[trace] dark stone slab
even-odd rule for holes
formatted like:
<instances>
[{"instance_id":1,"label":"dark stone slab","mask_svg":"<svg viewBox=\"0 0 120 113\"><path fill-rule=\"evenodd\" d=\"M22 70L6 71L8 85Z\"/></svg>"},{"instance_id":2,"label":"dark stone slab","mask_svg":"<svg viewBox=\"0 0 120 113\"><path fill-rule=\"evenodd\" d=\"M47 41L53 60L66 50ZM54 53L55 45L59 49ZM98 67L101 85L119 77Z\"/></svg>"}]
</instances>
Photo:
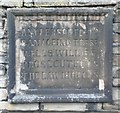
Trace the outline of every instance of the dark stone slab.
<instances>
[{"instance_id":1,"label":"dark stone slab","mask_svg":"<svg viewBox=\"0 0 120 113\"><path fill-rule=\"evenodd\" d=\"M73 8L75 9L67 8L68 9L62 8L42 8L40 9L12 9L8 11L8 22L9 44L9 97L10 101L14 103L35 102L106 102L111 101L111 91L112 63L111 65L112 59L112 11L109 9L91 9Z\"/></svg>"}]
</instances>

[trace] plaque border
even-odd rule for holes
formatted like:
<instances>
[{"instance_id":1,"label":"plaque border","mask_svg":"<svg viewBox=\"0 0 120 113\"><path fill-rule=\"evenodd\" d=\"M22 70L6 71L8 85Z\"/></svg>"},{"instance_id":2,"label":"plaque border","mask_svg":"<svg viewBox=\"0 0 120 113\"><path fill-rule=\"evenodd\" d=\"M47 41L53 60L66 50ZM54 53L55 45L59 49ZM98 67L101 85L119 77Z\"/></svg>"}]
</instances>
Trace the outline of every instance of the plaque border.
<instances>
[{"instance_id":1,"label":"plaque border","mask_svg":"<svg viewBox=\"0 0 120 113\"><path fill-rule=\"evenodd\" d=\"M112 27L113 21L113 10L110 8L33 8L22 8L14 9L16 8L12 8L7 10L7 18L9 45L9 52L8 50L9 55L8 57L9 61L8 76L9 76L8 93L9 94L8 99L11 103L18 103L45 102L112 102L112 45L113 41L112 37L113 33ZM72 91L65 89L67 90L53 89L54 90L48 89L43 89L35 91L33 90L25 91L21 92L25 94L17 94L15 90L16 79L15 70L15 18L18 16L24 16L22 15L29 16L36 16L41 14L44 15L57 15L62 14L64 15L69 13L70 14L93 15L91 14L99 15L104 14L108 14L107 18L105 20L105 30L106 34L105 42L106 46L105 63L105 71L104 73L108 80L107 84L105 84L106 89L104 90L92 89L86 90L88 91L75 89L71 90Z\"/></svg>"}]
</instances>

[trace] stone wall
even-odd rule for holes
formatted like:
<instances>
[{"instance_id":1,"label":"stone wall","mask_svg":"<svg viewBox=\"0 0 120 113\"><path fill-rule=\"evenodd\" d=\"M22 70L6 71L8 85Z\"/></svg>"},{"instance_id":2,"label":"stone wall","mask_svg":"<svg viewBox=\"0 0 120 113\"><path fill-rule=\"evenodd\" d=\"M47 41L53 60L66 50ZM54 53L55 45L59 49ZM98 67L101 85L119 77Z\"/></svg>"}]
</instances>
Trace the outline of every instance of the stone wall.
<instances>
[{"instance_id":1,"label":"stone wall","mask_svg":"<svg viewBox=\"0 0 120 113\"><path fill-rule=\"evenodd\" d=\"M116 0L105 0L107 1L101 0L98 1L94 0L85 0L87 1L81 0L70 0L72 1L66 0L68 1L62 0L54 1L52 0L48 2L47 0L41 3L39 0L1 0L0 3L0 113L5 113L9 112L14 113L21 113L25 112L34 113L43 113L41 112L48 113L53 113L54 110L55 112L56 113L68 113L72 112L72 113L76 112L81 113L120 113L120 3ZM48 5L62 7L70 5L70 6L87 7L109 7L113 8L114 12L113 27L113 73L112 86L113 103L65 103L43 103L15 104L9 104L8 99L7 86L9 82L8 77L8 59L7 61L8 53L8 47L7 26L7 19L6 12L8 8L15 8L20 7L18 8L28 7L26 8L35 7L43 7L50 6Z\"/></svg>"}]
</instances>

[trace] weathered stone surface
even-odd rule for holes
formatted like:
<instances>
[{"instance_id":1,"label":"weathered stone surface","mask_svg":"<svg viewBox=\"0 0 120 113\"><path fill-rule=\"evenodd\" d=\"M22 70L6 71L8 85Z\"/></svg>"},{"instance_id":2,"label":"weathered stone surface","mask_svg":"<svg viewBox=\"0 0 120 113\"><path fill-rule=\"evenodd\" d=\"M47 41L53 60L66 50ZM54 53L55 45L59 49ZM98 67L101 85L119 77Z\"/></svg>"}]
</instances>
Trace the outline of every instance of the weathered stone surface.
<instances>
[{"instance_id":1,"label":"weathered stone surface","mask_svg":"<svg viewBox=\"0 0 120 113\"><path fill-rule=\"evenodd\" d=\"M19 99L20 95L16 96L12 102L27 101L31 102L31 99L34 103L35 101L50 102L71 102L96 101L100 101L105 99L109 101L111 100L107 94L112 89L105 90L109 84L110 81L109 76L112 76L110 71L104 71L107 70L111 70L112 64L109 64L112 57L112 44L106 42L112 39L112 16L111 9L101 9L94 8L90 10L89 8L66 8L68 9L60 8L48 8L50 9L43 8L40 9L12 9L8 11L8 23L9 45L9 58L11 59L9 62L9 78L11 78L9 83L16 83L16 92L19 92L21 94L19 90L24 90L26 94L28 91L29 95L27 99L23 95L23 99ZM32 93L35 93L34 99L30 98ZM109 99L105 98L102 93L105 93ZM44 93L41 95L42 92L48 92L44 97ZM58 11L61 15L56 15ZM106 54L111 55L109 58ZM36 12L40 15L36 16ZM13 21L15 18L15 26ZM16 28L16 32L12 29ZM11 18L14 14L14 19ZM36 96L35 90L38 94ZM43 16L40 16L41 14L42 12ZM48 16L48 13L52 15ZM32 16L28 16L29 13ZM107 81L103 79L109 79ZM40 92L40 96L39 96L38 92ZM81 92L86 92L85 94ZM15 70L12 68L15 67ZM88 16L86 16L86 12ZM59 93L59 97L57 96ZM106 14L103 16L101 15ZM27 90L31 89L30 91ZM23 23L26 22L26 24ZM16 80L16 82L13 81Z\"/></svg>"},{"instance_id":2,"label":"weathered stone surface","mask_svg":"<svg viewBox=\"0 0 120 113\"><path fill-rule=\"evenodd\" d=\"M10 113L28 113L28 111L29 111L29 113L61 113L61 111L60 112L47 112L47 111L46 112L32 112L32 109L31 112L28 110L33 108L27 108L27 110L25 110L25 108L22 108L22 107L17 107L17 110L18 110L18 108L19 108L19 110L22 108L22 109L24 109L24 111L23 112L17 112L17 111L16 112L10 112ZM113 109L112 108L116 108L115 106L114 107L112 105L111 108L109 112L104 112L104 111L103 112L77 112L77 113L120 113L120 112L117 112L117 111L113 111ZM2 81L2 79L0 79L0 87L4 87L5 84L5 81ZM114 77L118 77L119 76L120 77L120 69L115 72L115 76ZM117 83L115 79L113 79L113 84L114 86L118 86L119 83L118 82ZM118 108L120 105L119 103L120 103L120 101L114 101L115 104L119 104ZM4 71L0 71L0 75L4 75ZM62 112L62 113L76 113L76 112ZM120 42L120 38L114 40L118 42L119 41ZM0 35L2 37L4 33L4 32L0 32L2 34ZM3 111L0 111L1 113L7 113L5 111L4 112ZM115 64L117 63L117 60L115 61ZM100 106L98 105L101 110L101 105ZM24 106L24 104L20 106L23 106L26 107L26 106ZM6 3L6 5L11 3ZM12 111L14 110L14 108L12 108ZM26 2L30 2L30 1L26 1ZM120 35L117 36L120 37ZM1 103L0 103L0 106L1 106ZM110 105L107 106L110 107ZM29 107L32 107L32 106L29 106ZM5 110L7 107L6 108L4 107ZM39 0L37 0L38 2ZM4 83L2 84L2 82ZM116 96L115 98L117 98ZM27 112L24 112L27 111ZM116 73L118 73L116 74ZM36 4L37 5L37 4ZM3 30L2 31L3 31ZM1 49L1 48L0 48ZM114 59L115 60L115 59ZM1 66L1 65L0 65ZM4 85L3 84L4 84ZM116 91L115 91L116 92ZM7 105L8 105L8 104ZM56 105L57 106L57 105ZM105 107L105 106L104 106ZM34 107L33 107L34 108ZM69 108L68 108L69 109ZM34 109L33 109L34 110ZM117 109L118 110L118 109Z\"/></svg>"},{"instance_id":3,"label":"weathered stone surface","mask_svg":"<svg viewBox=\"0 0 120 113\"><path fill-rule=\"evenodd\" d=\"M106 111L102 110L104 111L99 112L101 111L97 112L84 112L87 113L119 113L119 111L115 110L109 110L111 111L107 110L109 111L104 110Z\"/></svg>"},{"instance_id":4,"label":"weathered stone surface","mask_svg":"<svg viewBox=\"0 0 120 113\"><path fill-rule=\"evenodd\" d=\"M120 53L120 47L119 46L117 47L113 47L113 53L119 55Z\"/></svg>"},{"instance_id":5,"label":"weathered stone surface","mask_svg":"<svg viewBox=\"0 0 120 113\"><path fill-rule=\"evenodd\" d=\"M7 7L14 6L18 6L18 7L22 6L22 4L23 0L1 0L0 3L0 5L5 6L9 6Z\"/></svg>"},{"instance_id":6,"label":"weathered stone surface","mask_svg":"<svg viewBox=\"0 0 120 113\"><path fill-rule=\"evenodd\" d=\"M120 8L120 1L118 0L117 7L119 10Z\"/></svg>"},{"instance_id":7,"label":"weathered stone surface","mask_svg":"<svg viewBox=\"0 0 120 113\"><path fill-rule=\"evenodd\" d=\"M83 111L87 110L86 105L87 104L81 103L41 103L41 107L40 107L42 111Z\"/></svg>"},{"instance_id":8,"label":"weathered stone surface","mask_svg":"<svg viewBox=\"0 0 120 113\"><path fill-rule=\"evenodd\" d=\"M72 5L80 5L81 3L81 5L85 4L83 5L88 4L93 4L91 3L96 4L110 4L115 3L118 1L116 0L104 0L106 1L100 0L90 0L92 1L86 0L75 0L77 1L73 0L56 0L58 1L54 0L41 0L43 1L38 0L34 0L34 3L35 1L36 5L41 3L39 2L43 2L45 4L46 3L51 4L52 2L52 5L69 5L67 4Z\"/></svg>"},{"instance_id":9,"label":"weathered stone surface","mask_svg":"<svg viewBox=\"0 0 120 113\"><path fill-rule=\"evenodd\" d=\"M120 45L120 35L116 33L113 33L113 45L114 43L118 45L119 43Z\"/></svg>"},{"instance_id":10,"label":"weathered stone surface","mask_svg":"<svg viewBox=\"0 0 120 113\"><path fill-rule=\"evenodd\" d=\"M113 77L117 77L120 78L120 67L116 66L115 65L112 69L112 73Z\"/></svg>"},{"instance_id":11,"label":"weathered stone surface","mask_svg":"<svg viewBox=\"0 0 120 113\"><path fill-rule=\"evenodd\" d=\"M0 39L0 52L4 52L3 45L3 41L4 40Z\"/></svg>"},{"instance_id":12,"label":"weathered stone surface","mask_svg":"<svg viewBox=\"0 0 120 113\"><path fill-rule=\"evenodd\" d=\"M103 106L104 111L105 110L118 110L119 109L119 105L115 105L107 103L104 103ZM117 112L118 111L116 111L116 112ZM114 112L113 111L113 113L114 113Z\"/></svg>"},{"instance_id":13,"label":"weathered stone surface","mask_svg":"<svg viewBox=\"0 0 120 113\"><path fill-rule=\"evenodd\" d=\"M6 85L6 77L2 76L0 76L0 88L2 88L6 87L7 83Z\"/></svg>"},{"instance_id":14,"label":"weathered stone surface","mask_svg":"<svg viewBox=\"0 0 120 113\"><path fill-rule=\"evenodd\" d=\"M8 61L6 54L7 53L1 52L0 53L0 64L1 64L7 63L7 59Z\"/></svg>"},{"instance_id":15,"label":"weathered stone surface","mask_svg":"<svg viewBox=\"0 0 120 113\"><path fill-rule=\"evenodd\" d=\"M114 55L113 58L113 65L116 66L120 66L120 55Z\"/></svg>"},{"instance_id":16,"label":"weathered stone surface","mask_svg":"<svg viewBox=\"0 0 120 113\"><path fill-rule=\"evenodd\" d=\"M107 110L108 111L104 110L106 111L102 110L104 111L92 112L87 112L89 111L82 112L78 111L80 112L72 111L73 112L69 111L65 112L63 111L56 111L52 112L51 111L49 112L50 111L46 112L48 111L41 112L43 111L38 112L34 112L33 110L33 112L29 111L29 113L115 113L120 113L119 111L111 110L113 111L109 110L111 111ZM23 112L17 111L13 112L15 111L8 111L4 110L0 112L1 113L28 113L28 112L23 111L25 112L21 111Z\"/></svg>"},{"instance_id":17,"label":"weathered stone surface","mask_svg":"<svg viewBox=\"0 0 120 113\"><path fill-rule=\"evenodd\" d=\"M118 33L119 35L120 31L120 23L114 23L113 26L113 31L114 33Z\"/></svg>"},{"instance_id":18,"label":"weathered stone surface","mask_svg":"<svg viewBox=\"0 0 120 113\"><path fill-rule=\"evenodd\" d=\"M116 100L115 102L114 100L114 104L118 106L120 106L120 100Z\"/></svg>"},{"instance_id":19,"label":"weathered stone surface","mask_svg":"<svg viewBox=\"0 0 120 113\"><path fill-rule=\"evenodd\" d=\"M120 78L114 78L113 81L113 86L120 86Z\"/></svg>"},{"instance_id":20,"label":"weathered stone surface","mask_svg":"<svg viewBox=\"0 0 120 113\"><path fill-rule=\"evenodd\" d=\"M5 16L5 12L3 8L0 8L0 22L2 20L2 16ZM1 2L0 1L0 3L1 3Z\"/></svg>"},{"instance_id":21,"label":"weathered stone surface","mask_svg":"<svg viewBox=\"0 0 120 113\"><path fill-rule=\"evenodd\" d=\"M35 4L35 6L43 6L41 5L48 6L50 5L55 6L59 6L57 5L62 6L65 5L63 6L70 5L80 5L80 6L92 4L96 5L101 4L114 4L118 1L116 0L104 0L106 1L100 0L91 0L93 1L87 0L24 0L24 1L26 4L26 6L30 6L30 2L34 2ZM1 0L0 5L7 6L18 6L18 7L22 6L23 0Z\"/></svg>"},{"instance_id":22,"label":"weathered stone surface","mask_svg":"<svg viewBox=\"0 0 120 113\"><path fill-rule=\"evenodd\" d=\"M96 110L100 111L102 108L102 103L87 103L86 107L87 111L96 111Z\"/></svg>"},{"instance_id":23,"label":"weathered stone surface","mask_svg":"<svg viewBox=\"0 0 120 113\"><path fill-rule=\"evenodd\" d=\"M0 110L0 113L42 113L38 111L12 111L4 110Z\"/></svg>"},{"instance_id":24,"label":"weathered stone surface","mask_svg":"<svg viewBox=\"0 0 120 113\"><path fill-rule=\"evenodd\" d=\"M1 46L0 51L1 52L7 52L8 42L8 41L3 34L3 39L0 39L0 45L1 43L0 48Z\"/></svg>"},{"instance_id":25,"label":"weathered stone surface","mask_svg":"<svg viewBox=\"0 0 120 113\"><path fill-rule=\"evenodd\" d=\"M0 46L1 44L1 40L2 42L1 38L3 38L4 32L3 28L2 30L1 28L4 26L0 25ZM2 24L2 23L1 22L1 24ZM0 47L0 49L1 49L1 48Z\"/></svg>"},{"instance_id":26,"label":"weathered stone surface","mask_svg":"<svg viewBox=\"0 0 120 113\"><path fill-rule=\"evenodd\" d=\"M0 100L6 100L8 95L7 90L5 89L0 89Z\"/></svg>"},{"instance_id":27,"label":"weathered stone surface","mask_svg":"<svg viewBox=\"0 0 120 113\"><path fill-rule=\"evenodd\" d=\"M99 112L102 108L102 103L95 103L95 107L96 106L93 110L98 110Z\"/></svg>"},{"instance_id":28,"label":"weathered stone surface","mask_svg":"<svg viewBox=\"0 0 120 113\"><path fill-rule=\"evenodd\" d=\"M120 9L116 9L115 13L114 22L116 23L120 23Z\"/></svg>"},{"instance_id":29,"label":"weathered stone surface","mask_svg":"<svg viewBox=\"0 0 120 113\"><path fill-rule=\"evenodd\" d=\"M0 32L1 30L2 28L3 30L3 23L0 19Z\"/></svg>"},{"instance_id":30,"label":"weathered stone surface","mask_svg":"<svg viewBox=\"0 0 120 113\"><path fill-rule=\"evenodd\" d=\"M120 100L120 88L118 87L119 88L116 87L111 88L114 90L112 90L113 94L112 93L113 96L113 100Z\"/></svg>"},{"instance_id":31,"label":"weathered stone surface","mask_svg":"<svg viewBox=\"0 0 120 113\"><path fill-rule=\"evenodd\" d=\"M11 104L7 102L3 101L1 102L0 103L0 109L5 109L11 111L34 111L39 110L39 103L33 104Z\"/></svg>"},{"instance_id":32,"label":"weathered stone surface","mask_svg":"<svg viewBox=\"0 0 120 113\"><path fill-rule=\"evenodd\" d=\"M4 64L0 64L0 76L4 76L6 71L6 68Z\"/></svg>"}]
</instances>

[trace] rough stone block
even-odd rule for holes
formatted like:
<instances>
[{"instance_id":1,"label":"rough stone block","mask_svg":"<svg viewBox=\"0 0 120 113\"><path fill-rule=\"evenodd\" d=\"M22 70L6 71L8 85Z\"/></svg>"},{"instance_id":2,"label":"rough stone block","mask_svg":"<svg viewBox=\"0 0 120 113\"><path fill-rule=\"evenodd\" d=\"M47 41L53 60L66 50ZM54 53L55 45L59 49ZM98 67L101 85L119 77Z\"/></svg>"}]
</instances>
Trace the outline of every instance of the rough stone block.
<instances>
[{"instance_id":1,"label":"rough stone block","mask_svg":"<svg viewBox=\"0 0 120 113\"><path fill-rule=\"evenodd\" d=\"M73 111L72 112L70 111L64 112L63 110L62 112L60 111L51 112L47 111L43 112L45 111L28 111L30 112L26 111L13 111L1 110L0 113L120 113L119 111L115 110L110 110L98 111L99 112L95 111L97 112L93 111L95 112L90 111L86 111L82 112L78 111L80 112Z\"/></svg>"},{"instance_id":2,"label":"rough stone block","mask_svg":"<svg viewBox=\"0 0 120 113\"><path fill-rule=\"evenodd\" d=\"M33 0L37 3L42 2L49 2L47 3L54 2L62 2L63 3L67 1L67 3L71 4L69 3L73 4L71 3L76 3L76 5L79 4L84 4L82 3L86 4L90 3L91 5L93 3L97 5L98 4L112 4L117 2L117 0L90 0L92 1L88 0Z\"/></svg>"},{"instance_id":3,"label":"rough stone block","mask_svg":"<svg viewBox=\"0 0 120 113\"><path fill-rule=\"evenodd\" d=\"M0 17L4 16L5 14L4 10L1 8L0 9Z\"/></svg>"},{"instance_id":4,"label":"rough stone block","mask_svg":"<svg viewBox=\"0 0 120 113\"><path fill-rule=\"evenodd\" d=\"M117 46L120 45L120 35L119 35L115 33L113 33L113 46Z\"/></svg>"},{"instance_id":5,"label":"rough stone block","mask_svg":"<svg viewBox=\"0 0 120 113\"><path fill-rule=\"evenodd\" d=\"M6 63L7 63L7 59L6 56L2 55L0 55L0 62L1 64Z\"/></svg>"},{"instance_id":6,"label":"rough stone block","mask_svg":"<svg viewBox=\"0 0 120 113\"><path fill-rule=\"evenodd\" d=\"M1 30L2 28L3 30L3 23L4 22L0 21L0 32Z\"/></svg>"},{"instance_id":7,"label":"rough stone block","mask_svg":"<svg viewBox=\"0 0 120 113\"><path fill-rule=\"evenodd\" d=\"M5 51L3 49L3 45L2 41L4 40L0 39L0 52L1 52Z\"/></svg>"},{"instance_id":8,"label":"rough stone block","mask_svg":"<svg viewBox=\"0 0 120 113\"><path fill-rule=\"evenodd\" d=\"M103 109L106 110L118 110L120 108L118 107L120 106L107 103L104 103L103 105Z\"/></svg>"},{"instance_id":9,"label":"rough stone block","mask_svg":"<svg viewBox=\"0 0 120 113\"><path fill-rule=\"evenodd\" d=\"M120 32L120 27L119 29L120 23L114 23L113 26L113 30L116 34L116 32Z\"/></svg>"},{"instance_id":10,"label":"rough stone block","mask_svg":"<svg viewBox=\"0 0 120 113\"><path fill-rule=\"evenodd\" d=\"M70 111L64 112L65 111L59 112L61 111L49 112L50 111L41 112L43 111L37 112L38 111L34 112L35 111L31 112L32 111L27 112L23 111L25 112L21 111L22 112L18 111L8 111L4 110L0 112L1 113L120 113L119 111L115 110L108 110L106 111L107 110L103 111L99 112L101 111L95 112L89 112L91 111L87 112L89 111L82 112L78 111L80 112L71 111L73 112Z\"/></svg>"},{"instance_id":11,"label":"rough stone block","mask_svg":"<svg viewBox=\"0 0 120 113\"><path fill-rule=\"evenodd\" d=\"M120 78L114 78L113 81L113 86L120 86Z\"/></svg>"},{"instance_id":12,"label":"rough stone block","mask_svg":"<svg viewBox=\"0 0 120 113\"><path fill-rule=\"evenodd\" d=\"M88 110L89 111L93 111L98 110L99 112L102 108L102 103L87 103L86 107Z\"/></svg>"},{"instance_id":13,"label":"rough stone block","mask_svg":"<svg viewBox=\"0 0 120 113\"><path fill-rule=\"evenodd\" d=\"M6 77L0 77L0 88L2 88L6 87L7 83L6 82Z\"/></svg>"},{"instance_id":14,"label":"rough stone block","mask_svg":"<svg viewBox=\"0 0 120 113\"><path fill-rule=\"evenodd\" d=\"M44 111L83 111L88 110L86 108L86 104L84 103L41 103L41 110Z\"/></svg>"},{"instance_id":15,"label":"rough stone block","mask_svg":"<svg viewBox=\"0 0 120 113\"><path fill-rule=\"evenodd\" d=\"M43 112L35 111L12 111L2 110L0 113L41 113Z\"/></svg>"},{"instance_id":16,"label":"rough stone block","mask_svg":"<svg viewBox=\"0 0 120 113\"><path fill-rule=\"evenodd\" d=\"M5 102L0 102L0 109L5 109L11 111L34 111L39 110L39 104L38 103L30 104L11 104L7 102L3 101Z\"/></svg>"},{"instance_id":17,"label":"rough stone block","mask_svg":"<svg viewBox=\"0 0 120 113\"><path fill-rule=\"evenodd\" d=\"M12 6L18 6L18 7L22 6L22 4L23 0L1 0L0 5L5 6L9 6L7 7Z\"/></svg>"},{"instance_id":18,"label":"rough stone block","mask_svg":"<svg viewBox=\"0 0 120 113\"><path fill-rule=\"evenodd\" d=\"M120 92L120 88L114 87L112 89L113 95L112 93L113 97L113 100L120 100L120 94L119 96Z\"/></svg>"},{"instance_id":19,"label":"rough stone block","mask_svg":"<svg viewBox=\"0 0 120 113\"><path fill-rule=\"evenodd\" d=\"M7 52L7 39L0 39L0 52Z\"/></svg>"},{"instance_id":20,"label":"rough stone block","mask_svg":"<svg viewBox=\"0 0 120 113\"><path fill-rule=\"evenodd\" d=\"M7 90L5 89L0 89L0 100L6 100L8 95Z\"/></svg>"},{"instance_id":21,"label":"rough stone block","mask_svg":"<svg viewBox=\"0 0 120 113\"><path fill-rule=\"evenodd\" d=\"M117 47L113 47L113 53L118 55L119 53L120 55L120 47L119 46Z\"/></svg>"},{"instance_id":22,"label":"rough stone block","mask_svg":"<svg viewBox=\"0 0 120 113\"><path fill-rule=\"evenodd\" d=\"M0 64L0 76L4 76L5 74L6 69L4 64Z\"/></svg>"},{"instance_id":23,"label":"rough stone block","mask_svg":"<svg viewBox=\"0 0 120 113\"><path fill-rule=\"evenodd\" d=\"M1 24L3 23L0 23L0 39L1 39L2 37L3 39L4 31L2 28L1 30L2 26ZM0 46L1 44L1 42L3 41L0 40ZM1 50L1 47L0 48Z\"/></svg>"},{"instance_id":24,"label":"rough stone block","mask_svg":"<svg viewBox=\"0 0 120 113\"><path fill-rule=\"evenodd\" d=\"M116 100L118 101L114 101L114 104L120 106L120 100Z\"/></svg>"},{"instance_id":25,"label":"rough stone block","mask_svg":"<svg viewBox=\"0 0 120 113\"><path fill-rule=\"evenodd\" d=\"M113 66L112 73L114 74L112 74L114 78L120 78L120 67L116 66Z\"/></svg>"},{"instance_id":26,"label":"rough stone block","mask_svg":"<svg viewBox=\"0 0 120 113\"><path fill-rule=\"evenodd\" d=\"M120 23L120 9L116 9L115 13L114 22L116 23Z\"/></svg>"},{"instance_id":27,"label":"rough stone block","mask_svg":"<svg viewBox=\"0 0 120 113\"><path fill-rule=\"evenodd\" d=\"M120 55L114 55L113 58L113 65L116 66L120 66Z\"/></svg>"},{"instance_id":28,"label":"rough stone block","mask_svg":"<svg viewBox=\"0 0 120 113\"><path fill-rule=\"evenodd\" d=\"M103 111L99 112L101 111L97 112L84 112L87 113L120 113L119 111L115 110L106 110L108 111L104 110L106 111Z\"/></svg>"},{"instance_id":29,"label":"rough stone block","mask_svg":"<svg viewBox=\"0 0 120 113\"><path fill-rule=\"evenodd\" d=\"M116 6L116 8L120 9L120 4L119 0L118 1L118 2Z\"/></svg>"}]
</instances>

